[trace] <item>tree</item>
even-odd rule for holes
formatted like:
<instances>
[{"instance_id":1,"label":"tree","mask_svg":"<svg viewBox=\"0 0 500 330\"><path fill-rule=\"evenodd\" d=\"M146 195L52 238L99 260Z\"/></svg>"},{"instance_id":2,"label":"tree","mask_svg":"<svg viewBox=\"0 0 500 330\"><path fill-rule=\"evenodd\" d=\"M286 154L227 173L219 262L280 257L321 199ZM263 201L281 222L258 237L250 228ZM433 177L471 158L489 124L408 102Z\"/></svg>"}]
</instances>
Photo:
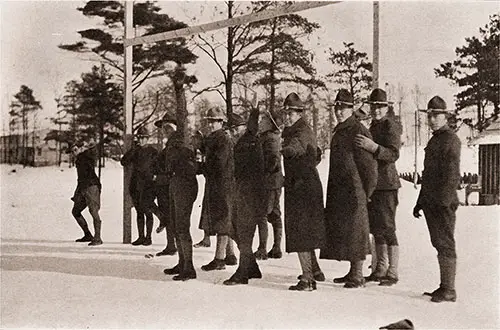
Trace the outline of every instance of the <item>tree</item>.
<instances>
[{"instance_id":1,"label":"tree","mask_svg":"<svg viewBox=\"0 0 500 330\"><path fill-rule=\"evenodd\" d=\"M21 120L22 128L22 162L25 167L28 163L28 140L29 118L30 113L33 117L33 138L32 147L35 148L34 142L35 126L36 111L42 109L40 102L36 100L33 94L33 90L26 86L22 85L19 92L14 95L15 100L11 103L9 115L12 117L11 121L14 126L19 118Z\"/></svg>"},{"instance_id":2,"label":"tree","mask_svg":"<svg viewBox=\"0 0 500 330\"><path fill-rule=\"evenodd\" d=\"M99 66L93 66L91 72L81 74L81 81L77 81L69 87L68 99L72 99L74 103L73 109L66 110L71 114L75 116L75 125L78 127L80 135L88 139L98 137L99 173L102 166L103 150L105 144L107 144L121 136L119 132L123 130L122 115L123 102L121 86L112 80L112 76L104 65Z\"/></svg>"},{"instance_id":3,"label":"tree","mask_svg":"<svg viewBox=\"0 0 500 330\"><path fill-rule=\"evenodd\" d=\"M330 54L329 61L333 64L334 70L332 73L327 74L327 77L333 78L333 81L343 87L348 89L354 98L355 102L359 101L364 95L370 91L372 84L372 71L373 69L372 64L368 59L367 53L358 51L354 47L354 43L350 42L350 43L343 42L344 50L337 52L333 48L328 49Z\"/></svg>"},{"instance_id":4,"label":"tree","mask_svg":"<svg viewBox=\"0 0 500 330\"><path fill-rule=\"evenodd\" d=\"M451 62L444 63L434 70L437 77L443 77L449 79L455 84L463 88L456 96L455 104L457 113L471 106L476 107L477 111L477 126L480 131L485 128L485 124L487 120L485 111L489 104L493 107L493 115L499 116L500 110L499 106L500 98L500 79L499 75L500 41L500 18L498 14L490 15L490 22L483 27L479 29L480 37L473 36L465 39L466 44L455 49L457 58Z\"/></svg>"},{"instance_id":5,"label":"tree","mask_svg":"<svg viewBox=\"0 0 500 330\"><path fill-rule=\"evenodd\" d=\"M254 84L267 88L269 97L268 108L273 111L276 104L276 87L283 83L291 83L303 85L308 87L315 86L324 86L324 83L314 78L316 71L312 64L313 57L310 51L305 49L299 39L310 34L320 26L316 23L309 22L306 18L296 14L291 14L266 20L250 23L248 28L260 32L252 41L258 43L258 47L252 50L251 55L242 60L235 60L234 64L239 67L241 73L256 75ZM265 1L251 3L255 6L254 11L258 11L275 7L282 6L283 2Z\"/></svg>"},{"instance_id":6,"label":"tree","mask_svg":"<svg viewBox=\"0 0 500 330\"><path fill-rule=\"evenodd\" d=\"M83 40L72 44L58 46L63 49L80 53L93 53L99 61L117 72L117 76L123 78L123 57L124 3L117 1L88 1L84 6L78 9L84 16L102 19L102 28L96 28L78 31ZM134 91L147 80L152 78L166 75L171 76L178 66L195 62L197 57L188 49L185 38L177 38L171 40L134 46L133 69L134 73L133 86ZM136 30L144 35L154 34L187 27L185 23L176 20L165 14L160 13L161 9L154 1L134 2L134 23Z\"/></svg>"}]
</instances>

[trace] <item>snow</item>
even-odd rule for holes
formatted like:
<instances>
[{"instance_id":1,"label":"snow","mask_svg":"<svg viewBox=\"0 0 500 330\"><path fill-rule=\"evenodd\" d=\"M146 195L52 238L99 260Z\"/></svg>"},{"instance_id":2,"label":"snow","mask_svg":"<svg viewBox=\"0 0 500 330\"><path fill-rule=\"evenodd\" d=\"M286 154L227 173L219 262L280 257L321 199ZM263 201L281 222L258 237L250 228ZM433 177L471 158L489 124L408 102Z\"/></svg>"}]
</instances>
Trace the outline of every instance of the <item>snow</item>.
<instances>
[{"instance_id":1,"label":"snow","mask_svg":"<svg viewBox=\"0 0 500 330\"><path fill-rule=\"evenodd\" d=\"M157 252L165 247L165 234L154 234L152 247L136 247L122 244L122 171L118 164L109 162L103 172L102 215L104 244L94 248L73 241L82 234L71 216L71 197L76 183L76 170L56 167L32 168L4 165L0 166L1 225L1 328L178 328L229 329L298 328L373 329L408 317L418 329L499 328L499 206L479 206L459 207L457 214L456 236L458 257L457 303L433 304L421 292L435 289L439 283L439 274L435 250L431 246L425 220L416 220L410 215L418 193L411 183L404 182L399 195L400 203L397 214L398 236L400 247L400 282L392 287L380 287L370 282L364 289L346 289L331 282L334 277L342 276L348 271L348 262L319 260L327 279L315 292L289 292L288 286L296 283L300 268L296 254L285 254L282 259L259 261L264 279L250 281L249 285L230 287L222 285L222 281L230 277L237 267L231 266L222 271L202 272L199 267L213 259L215 242L212 238L212 248L194 249L194 261L198 276L196 280L179 283L164 275L162 269L176 265L177 255L145 259L144 254ZM204 180L200 177L200 192L193 210L191 232L195 242L202 238L203 233L198 228ZM328 165L326 159L318 166L325 186ZM364 271L368 274L369 256ZM91 216L85 211L86 218L91 223ZM137 237L134 223L132 237Z\"/></svg>"}]
</instances>

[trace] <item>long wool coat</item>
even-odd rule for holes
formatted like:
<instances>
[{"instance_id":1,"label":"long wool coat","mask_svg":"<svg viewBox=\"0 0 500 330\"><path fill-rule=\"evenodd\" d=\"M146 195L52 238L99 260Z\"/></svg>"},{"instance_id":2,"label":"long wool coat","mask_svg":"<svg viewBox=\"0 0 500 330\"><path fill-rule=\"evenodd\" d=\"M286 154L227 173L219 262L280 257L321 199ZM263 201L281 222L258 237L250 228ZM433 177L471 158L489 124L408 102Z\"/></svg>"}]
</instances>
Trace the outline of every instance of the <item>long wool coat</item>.
<instances>
[{"instance_id":1,"label":"long wool coat","mask_svg":"<svg viewBox=\"0 0 500 330\"><path fill-rule=\"evenodd\" d=\"M313 132L304 119L300 119L293 125L285 129L283 136L282 152L284 159L285 183L284 182L285 215L284 219L286 239L286 252L307 252L322 247L325 234L322 185L316 168L317 162L317 145Z\"/></svg>"},{"instance_id":2,"label":"long wool coat","mask_svg":"<svg viewBox=\"0 0 500 330\"><path fill-rule=\"evenodd\" d=\"M231 222L234 186L234 167L233 144L228 133L223 130L219 130L210 134L204 142L205 160L202 171L206 179L202 210L202 220L199 225L203 230L207 230L210 235L220 234L221 235L229 235L231 232Z\"/></svg>"},{"instance_id":3,"label":"long wool coat","mask_svg":"<svg viewBox=\"0 0 500 330\"><path fill-rule=\"evenodd\" d=\"M368 199L375 189L377 181L377 162L371 153L355 146L354 140L357 133L371 138L369 131L352 116L336 126L331 143L330 164L327 189L327 196L325 213L326 221L326 235L327 245L321 250L320 258L327 259L354 261L364 260L369 250L369 224L367 206Z\"/></svg>"},{"instance_id":4,"label":"long wool coat","mask_svg":"<svg viewBox=\"0 0 500 330\"><path fill-rule=\"evenodd\" d=\"M251 250L252 241L257 223L266 216L266 193L264 162L263 150L257 135L257 128L258 112L252 112L249 118L246 132L239 138L234 147L235 185L235 215L233 219L233 224L238 244L247 244Z\"/></svg>"}]
</instances>

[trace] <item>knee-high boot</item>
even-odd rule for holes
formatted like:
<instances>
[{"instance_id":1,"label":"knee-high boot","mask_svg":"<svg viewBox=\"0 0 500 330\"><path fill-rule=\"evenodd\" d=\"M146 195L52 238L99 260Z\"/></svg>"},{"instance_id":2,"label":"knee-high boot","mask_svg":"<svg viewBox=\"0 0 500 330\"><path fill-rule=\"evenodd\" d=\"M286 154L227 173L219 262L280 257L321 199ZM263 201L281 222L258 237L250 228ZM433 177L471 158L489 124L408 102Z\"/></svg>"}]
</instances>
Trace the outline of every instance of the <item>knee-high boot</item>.
<instances>
[{"instance_id":1,"label":"knee-high boot","mask_svg":"<svg viewBox=\"0 0 500 330\"><path fill-rule=\"evenodd\" d=\"M446 301L451 302L455 302L457 298L455 288L456 264L456 258L452 258L438 255L438 259L440 270L440 278L441 282L440 287L432 296L431 301L434 302L441 302Z\"/></svg>"},{"instance_id":2,"label":"knee-high boot","mask_svg":"<svg viewBox=\"0 0 500 330\"><path fill-rule=\"evenodd\" d=\"M355 288L364 287L365 281L365 280L363 276L363 260L359 260L361 261L351 261L350 268L351 266L351 268L349 272L351 275L349 280L345 283L344 287L347 288Z\"/></svg>"},{"instance_id":3,"label":"knee-high boot","mask_svg":"<svg viewBox=\"0 0 500 330\"><path fill-rule=\"evenodd\" d=\"M281 242L282 240L282 223L280 218L276 218L271 224L273 228L273 241L274 241L272 249L268 252L268 257L271 258L278 259L282 258Z\"/></svg>"},{"instance_id":4,"label":"knee-high boot","mask_svg":"<svg viewBox=\"0 0 500 330\"><path fill-rule=\"evenodd\" d=\"M381 280L380 285L385 286L390 286L395 284L399 281L398 274L399 251L399 246L395 245L392 245L388 247L388 255L389 265L386 276L384 276Z\"/></svg>"},{"instance_id":5,"label":"knee-high boot","mask_svg":"<svg viewBox=\"0 0 500 330\"><path fill-rule=\"evenodd\" d=\"M367 281L379 281L385 276L387 272L388 256L388 248L386 244L375 244L376 256L376 261L377 259L376 265L372 272L369 276L364 279Z\"/></svg>"},{"instance_id":6,"label":"knee-high boot","mask_svg":"<svg viewBox=\"0 0 500 330\"><path fill-rule=\"evenodd\" d=\"M179 247L179 254L182 254L183 260L183 265L179 274L179 275L173 277L173 280L181 281L185 281L191 279L195 279L197 275L194 267L192 258L193 252L192 240L183 240L176 242ZM178 261L181 262L181 260Z\"/></svg>"}]
</instances>

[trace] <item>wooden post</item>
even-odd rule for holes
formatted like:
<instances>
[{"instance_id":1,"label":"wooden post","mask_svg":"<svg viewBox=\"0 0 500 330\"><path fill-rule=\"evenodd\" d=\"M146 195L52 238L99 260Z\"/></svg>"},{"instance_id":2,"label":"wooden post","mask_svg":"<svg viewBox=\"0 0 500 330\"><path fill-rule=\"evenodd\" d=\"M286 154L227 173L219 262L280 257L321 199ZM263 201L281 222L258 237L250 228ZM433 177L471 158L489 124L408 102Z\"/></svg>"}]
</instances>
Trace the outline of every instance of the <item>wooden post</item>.
<instances>
[{"instance_id":1,"label":"wooden post","mask_svg":"<svg viewBox=\"0 0 500 330\"><path fill-rule=\"evenodd\" d=\"M379 87L379 2L374 0L373 5L373 89L374 89Z\"/></svg>"},{"instance_id":2,"label":"wooden post","mask_svg":"<svg viewBox=\"0 0 500 330\"><path fill-rule=\"evenodd\" d=\"M124 104L125 118L124 147L124 151L129 150L132 144L133 137L132 132L132 83L133 57L132 46L124 44ZM127 244L131 242L131 209L132 205L131 198L129 194L129 185L131 174L131 170L130 166L124 166L123 185L123 243ZM133 1L125 1L125 39L133 37Z\"/></svg>"}]
</instances>

